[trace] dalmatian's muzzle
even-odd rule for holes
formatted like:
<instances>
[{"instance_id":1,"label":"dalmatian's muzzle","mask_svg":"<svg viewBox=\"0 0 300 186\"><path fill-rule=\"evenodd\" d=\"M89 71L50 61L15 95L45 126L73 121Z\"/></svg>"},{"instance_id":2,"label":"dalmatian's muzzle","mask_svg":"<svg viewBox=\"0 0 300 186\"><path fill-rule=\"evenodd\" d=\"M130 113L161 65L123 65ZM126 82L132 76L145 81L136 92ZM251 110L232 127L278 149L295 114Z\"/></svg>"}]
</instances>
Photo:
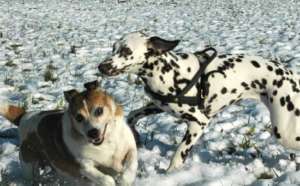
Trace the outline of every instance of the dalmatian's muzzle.
<instances>
[{"instance_id":1,"label":"dalmatian's muzzle","mask_svg":"<svg viewBox=\"0 0 300 186\"><path fill-rule=\"evenodd\" d=\"M113 60L109 59L101 63L98 67L98 69L102 75L111 76L117 76L117 75L125 73L126 69L131 65L128 65L120 69L119 69L116 67L112 65L112 61Z\"/></svg>"},{"instance_id":2,"label":"dalmatian's muzzle","mask_svg":"<svg viewBox=\"0 0 300 186\"><path fill-rule=\"evenodd\" d=\"M103 62L98 66L98 70L99 70L101 74L111 76L116 75L118 74L116 69L114 68L113 67L111 63L111 60L107 59L109 60L106 60Z\"/></svg>"}]
</instances>

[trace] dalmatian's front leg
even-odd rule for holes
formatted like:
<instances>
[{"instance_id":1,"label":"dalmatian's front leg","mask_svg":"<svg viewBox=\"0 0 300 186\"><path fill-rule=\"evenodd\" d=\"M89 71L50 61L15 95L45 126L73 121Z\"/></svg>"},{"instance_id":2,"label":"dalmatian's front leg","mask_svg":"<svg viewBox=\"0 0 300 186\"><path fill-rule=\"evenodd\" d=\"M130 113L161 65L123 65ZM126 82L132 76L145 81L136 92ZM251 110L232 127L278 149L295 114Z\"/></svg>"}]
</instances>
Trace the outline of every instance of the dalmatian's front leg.
<instances>
[{"instance_id":1,"label":"dalmatian's front leg","mask_svg":"<svg viewBox=\"0 0 300 186\"><path fill-rule=\"evenodd\" d=\"M127 121L130 127L134 134L135 139L138 145L140 145L139 136L139 135L136 129L135 128L136 123L142 118L151 115L158 114L163 112L165 112L154 104L155 103L150 102L145 106L133 111L131 111L127 117L128 118Z\"/></svg>"},{"instance_id":2,"label":"dalmatian's front leg","mask_svg":"<svg viewBox=\"0 0 300 186\"><path fill-rule=\"evenodd\" d=\"M295 160L296 164L296 171L300 171L300 155L298 155Z\"/></svg>"},{"instance_id":3,"label":"dalmatian's front leg","mask_svg":"<svg viewBox=\"0 0 300 186\"><path fill-rule=\"evenodd\" d=\"M300 171L300 153L291 153L290 155L291 161L295 161L296 167L296 171Z\"/></svg>"},{"instance_id":4,"label":"dalmatian's front leg","mask_svg":"<svg viewBox=\"0 0 300 186\"><path fill-rule=\"evenodd\" d=\"M183 164L189 153L192 149L194 145L202 135L203 133L204 128L206 127L209 121L207 117L205 115L201 114L201 122L196 121L192 121L188 122L188 126L189 125L185 135L181 143L174 154L168 169L167 168L167 172L170 172L181 167Z\"/></svg>"},{"instance_id":5,"label":"dalmatian's front leg","mask_svg":"<svg viewBox=\"0 0 300 186\"><path fill-rule=\"evenodd\" d=\"M163 110L158 107L152 102L151 102L147 104L147 105L136 110L131 111L127 117L128 118L127 121L130 126L134 126L137 122L138 120L142 118L150 115L157 114L164 112Z\"/></svg>"}]
</instances>

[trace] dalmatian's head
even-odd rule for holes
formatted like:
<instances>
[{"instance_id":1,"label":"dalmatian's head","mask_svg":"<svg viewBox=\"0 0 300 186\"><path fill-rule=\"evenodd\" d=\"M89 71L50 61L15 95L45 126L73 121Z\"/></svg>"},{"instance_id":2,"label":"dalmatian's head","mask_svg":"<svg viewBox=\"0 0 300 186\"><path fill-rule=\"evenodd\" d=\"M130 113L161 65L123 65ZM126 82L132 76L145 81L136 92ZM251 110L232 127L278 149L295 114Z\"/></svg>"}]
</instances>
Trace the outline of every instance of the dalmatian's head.
<instances>
[{"instance_id":1,"label":"dalmatian's head","mask_svg":"<svg viewBox=\"0 0 300 186\"><path fill-rule=\"evenodd\" d=\"M104 61L98 66L99 70L102 74L110 76L114 76L123 73L138 73L139 69L143 66L143 64L147 62L149 58L158 56L162 54L175 48L178 44L179 40L170 41L157 37L150 37L141 32L134 32L124 36L113 44L112 56Z\"/></svg>"}]
</instances>

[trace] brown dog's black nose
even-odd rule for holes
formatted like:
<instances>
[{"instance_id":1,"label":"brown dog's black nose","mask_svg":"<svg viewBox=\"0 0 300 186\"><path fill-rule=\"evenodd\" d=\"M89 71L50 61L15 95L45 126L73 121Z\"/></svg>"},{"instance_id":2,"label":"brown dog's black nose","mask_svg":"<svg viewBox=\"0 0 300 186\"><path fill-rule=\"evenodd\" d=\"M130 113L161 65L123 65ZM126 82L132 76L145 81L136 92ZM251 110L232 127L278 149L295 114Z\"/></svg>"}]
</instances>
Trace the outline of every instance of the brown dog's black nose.
<instances>
[{"instance_id":1,"label":"brown dog's black nose","mask_svg":"<svg viewBox=\"0 0 300 186\"><path fill-rule=\"evenodd\" d=\"M97 139L99 137L99 133L100 133L98 129L94 128L90 130L89 130L87 134L87 136L93 139Z\"/></svg>"},{"instance_id":2,"label":"brown dog's black nose","mask_svg":"<svg viewBox=\"0 0 300 186\"><path fill-rule=\"evenodd\" d=\"M109 63L103 63L99 65L98 68L100 72L104 74L108 74L111 69L112 69L112 65Z\"/></svg>"}]
</instances>

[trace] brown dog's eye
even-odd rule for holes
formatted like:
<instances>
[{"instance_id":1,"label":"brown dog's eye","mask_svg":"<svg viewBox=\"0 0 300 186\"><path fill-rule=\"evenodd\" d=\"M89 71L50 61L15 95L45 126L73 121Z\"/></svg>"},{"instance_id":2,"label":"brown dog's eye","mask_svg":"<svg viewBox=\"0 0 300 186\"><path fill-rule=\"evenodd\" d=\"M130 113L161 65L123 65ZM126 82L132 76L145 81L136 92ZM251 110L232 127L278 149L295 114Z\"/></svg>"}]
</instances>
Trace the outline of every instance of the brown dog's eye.
<instances>
[{"instance_id":1,"label":"brown dog's eye","mask_svg":"<svg viewBox=\"0 0 300 186\"><path fill-rule=\"evenodd\" d=\"M84 118L82 114L77 114L75 117L75 118L77 122L81 122L85 119Z\"/></svg>"},{"instance_id":2,"label":"brown dog's eye","mask_svg":"<svg viewBox=\"0 0 300 186\"><path fill-rule=\"evenodd\" d=\"M94 115L97 117L101 116L103 113L103 108L101 107L99 107L95 109L95 111Z\"/></svg>"}]
</instances>

